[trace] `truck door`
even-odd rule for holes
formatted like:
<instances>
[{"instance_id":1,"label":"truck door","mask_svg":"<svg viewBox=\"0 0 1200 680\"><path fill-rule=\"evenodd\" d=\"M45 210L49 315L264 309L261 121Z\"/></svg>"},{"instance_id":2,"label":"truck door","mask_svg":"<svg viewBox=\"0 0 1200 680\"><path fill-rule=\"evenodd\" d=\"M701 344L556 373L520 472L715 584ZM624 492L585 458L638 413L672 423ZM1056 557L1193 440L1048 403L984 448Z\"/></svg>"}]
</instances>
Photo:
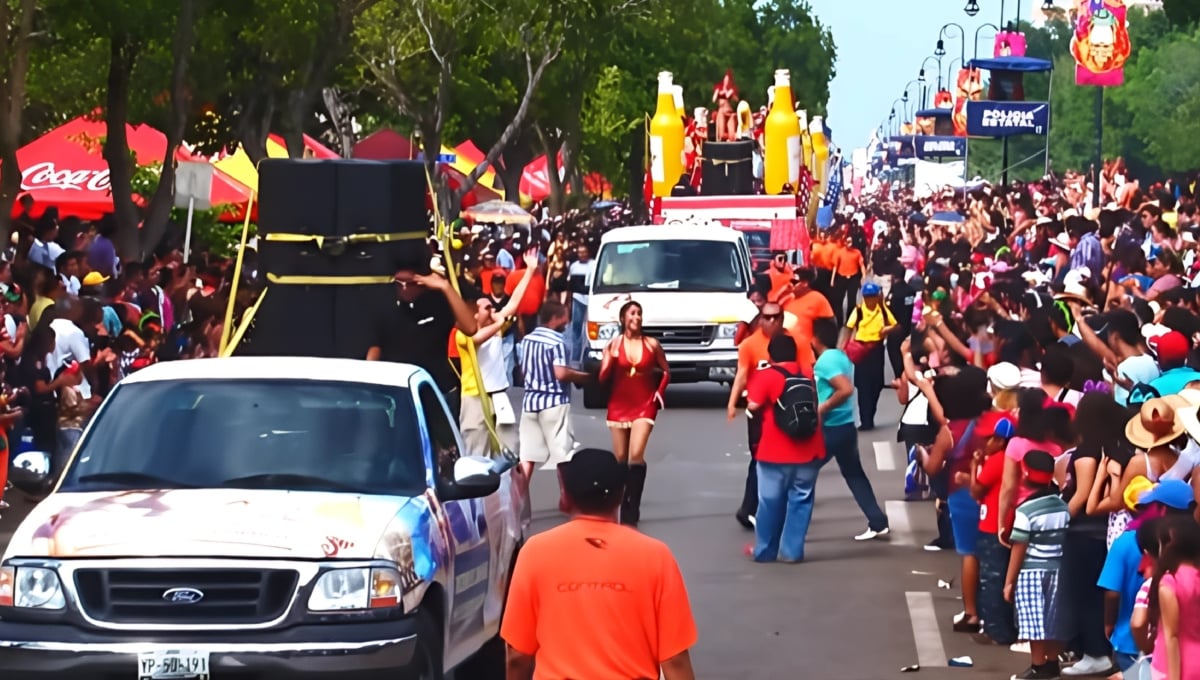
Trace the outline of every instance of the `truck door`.
<instances>
[{"instance_id":1,"label":"truck door","mask_svg":"<svg viewBox=\"0 0 1200 680\"><path fill-rule=\"evenodd\" d=\"M489 596L490 545L484 499L445 501L438 504L440 515L437 519L447 540L448 568L451 579L447 586L452 604L446 620L451 644L457 640L469 640L480 634L486 626L484 619L485 601ZM453 467L462 449L457 432L433 387L426 382L419 386L419 397L425 417L433 458L435 480L453 480Z\"/></svg>"}]
</instances>

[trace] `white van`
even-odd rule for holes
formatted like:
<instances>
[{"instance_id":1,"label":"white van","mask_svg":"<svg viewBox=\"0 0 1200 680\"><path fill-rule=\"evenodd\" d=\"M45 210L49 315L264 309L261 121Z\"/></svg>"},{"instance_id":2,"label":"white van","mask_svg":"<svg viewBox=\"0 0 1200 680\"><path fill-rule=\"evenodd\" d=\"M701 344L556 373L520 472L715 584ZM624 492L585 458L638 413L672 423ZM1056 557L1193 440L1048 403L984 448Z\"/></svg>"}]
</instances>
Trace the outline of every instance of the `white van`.
<instances>
[{"instance_id":1,"label":"white van","mask_svg":"<svg viewBox=\"0 0 1200 680\"><path fill-rule=\"evenodd\" d=\"M671 370L671 383L712 382L731 383L736 371L737 349L734 340L738 323L751 321L757 311L747 297L753 281L749 251L742 232L714 223L680 223L663 225L624 227L611 230L602 237L590 291L586 330L588 348L583 362L586 370L598 368L606 345L619 334L618 317L620 308L630 297L643 306L645 334L658 340L665 350ZM594 387L584 389L585 408L604 408L604 392Z\"/></svg>"}]
</instances>

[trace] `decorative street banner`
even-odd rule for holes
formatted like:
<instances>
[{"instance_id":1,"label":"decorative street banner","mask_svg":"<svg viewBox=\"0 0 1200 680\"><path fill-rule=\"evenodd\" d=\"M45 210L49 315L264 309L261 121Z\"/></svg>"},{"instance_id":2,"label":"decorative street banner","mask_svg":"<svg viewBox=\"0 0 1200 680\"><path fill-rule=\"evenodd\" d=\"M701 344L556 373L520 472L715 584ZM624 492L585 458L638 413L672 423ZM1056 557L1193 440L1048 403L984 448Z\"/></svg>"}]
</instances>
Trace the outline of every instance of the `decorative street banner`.
<instances>
[{"instance_id":1,"label":"decorative street banner","mask_svg":"<svg viewBox=\"0 0 1200 680\"><path fill-rule=\"evenodd\" d=\"M919 135L914 138L915 155L919 159L950 158L964 158L966 154L967 141L965 137L945 136Z\"/></svg>"},{"instance_id":2,"label":"decorative street banner","mask_svg":"<svg viewBox=\"0 0 1200 680\"><path fill-rule=\"evenodd\" d=\"M1076 62L1076 84L1087 86L1117 86L1123 84L1123 68L1131 53L1131 45L1126 22L1126 8L1124 0L1076 0L1075 24L1070 48Z\"/></svg>"},{"instance_id":3,"label":"decorative street banner","mask_svg":"<svg viewBox=\"0 0 1200 680\"><path fill-rule=\"evenodd\" d=\"M1046 135L1048 130L1049 116L1049 104L1045 102L1002 101L968 101L966 105L966 126L968 135L984 137L1002 137L1026 134L1039 135Z\"/></svg>"}]
</instances>

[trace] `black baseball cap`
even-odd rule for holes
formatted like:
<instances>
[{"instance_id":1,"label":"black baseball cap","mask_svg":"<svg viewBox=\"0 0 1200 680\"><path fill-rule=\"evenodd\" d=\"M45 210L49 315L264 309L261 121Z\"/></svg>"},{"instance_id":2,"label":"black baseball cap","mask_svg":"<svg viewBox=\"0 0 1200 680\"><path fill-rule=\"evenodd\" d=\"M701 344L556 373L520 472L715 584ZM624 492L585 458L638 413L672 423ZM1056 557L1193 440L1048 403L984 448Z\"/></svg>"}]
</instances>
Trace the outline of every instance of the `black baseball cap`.
<instances>
[{"instance_id":1,"label":"black baseball cap","mask_svg":"<svg viewBox=\"0 0 1200 680\"><path fill-rule=\"evenodd\" d=\"M573 501L597 505L605 503L623 495L629 467L620 463L612 452L595 448L585 448L576 452L566 461L557 465L560 471L564 491Z\"/></svg>"}]
</instances>

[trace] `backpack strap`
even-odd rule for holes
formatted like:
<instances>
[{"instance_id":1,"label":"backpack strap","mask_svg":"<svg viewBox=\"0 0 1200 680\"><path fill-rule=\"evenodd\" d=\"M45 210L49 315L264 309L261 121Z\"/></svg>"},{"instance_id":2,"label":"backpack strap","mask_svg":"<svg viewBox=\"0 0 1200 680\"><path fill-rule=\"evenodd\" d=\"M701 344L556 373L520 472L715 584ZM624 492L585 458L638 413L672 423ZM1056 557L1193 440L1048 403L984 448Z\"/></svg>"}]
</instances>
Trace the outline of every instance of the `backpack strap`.
<instances>
[{"instance_id":1,"label":"backpack strap","mask_svg":"<svg viewBox=\"0 0 1200 680\"><path fill-rule=\"evenodd\" d=\"M976 427L977 419L971 419L963 433L959 441L955 442L954 446L950 453L948 460L954 461L960 459L965 451L967 443L971 438Z\"/></svg>"}]
</instances>

